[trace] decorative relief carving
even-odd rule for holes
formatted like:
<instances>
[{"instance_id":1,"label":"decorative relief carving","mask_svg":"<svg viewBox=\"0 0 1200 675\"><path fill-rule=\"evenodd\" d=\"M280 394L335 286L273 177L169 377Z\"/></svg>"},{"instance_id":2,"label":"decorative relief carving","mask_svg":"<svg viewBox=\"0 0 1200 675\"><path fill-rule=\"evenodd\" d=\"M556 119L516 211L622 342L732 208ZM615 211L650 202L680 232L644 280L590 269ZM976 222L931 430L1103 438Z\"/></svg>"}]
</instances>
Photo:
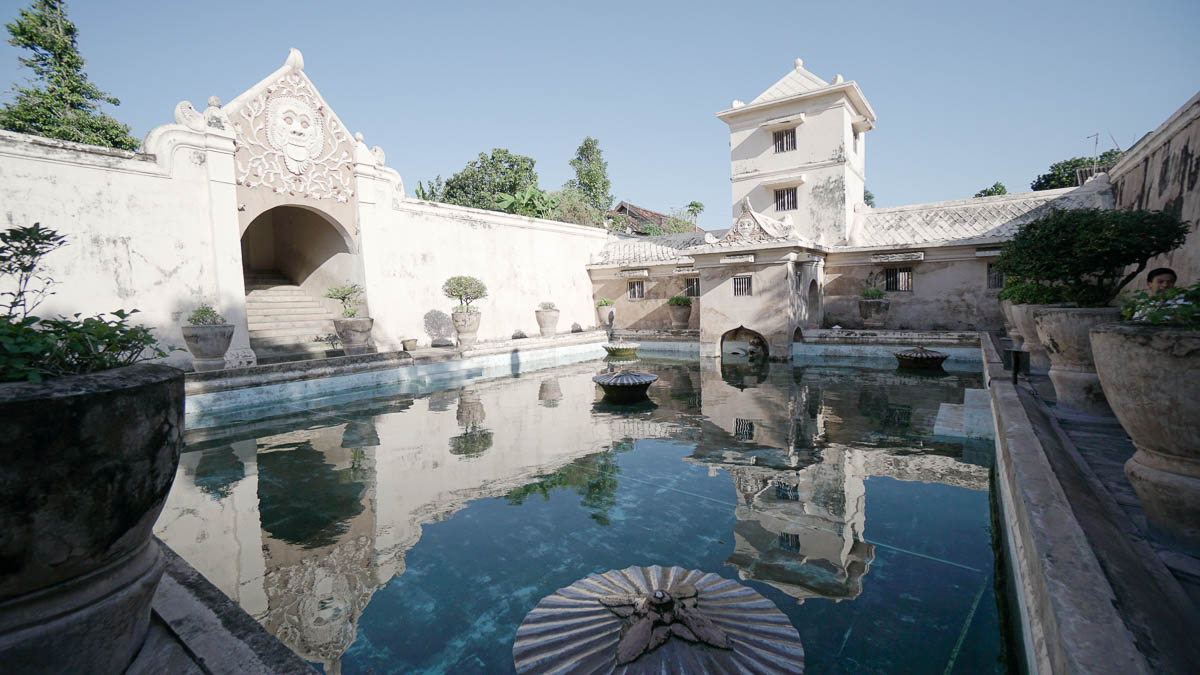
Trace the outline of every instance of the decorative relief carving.
<instances>
[{"instance_id":1,"label":"decorative relief carving","mask_svg":"<svg viewBox=\"0 0 1200 675\"><path fill-rule=\"evenodd\" d=\"M266 187L278 193L287 192L316 199L330 199L346 203L353 195L353 142L348 132L324 107L314 89L302 73L292 70L242 107L233 126L238 136L236 162L238 184L251 188Z\"/></svg>"},{"instance_id":2,"label":"decorative relief carving","mask_svg":"<svg viewBox=\"0 0 1200 675\"><path fill-rule=\"evenodd\" d=\"M203 118L195 109L189 101L182 101L175 106L174 116L176 122L185 126L195 131L203 131L205 127L205 123Z\"/></svg>"}]
</instances>

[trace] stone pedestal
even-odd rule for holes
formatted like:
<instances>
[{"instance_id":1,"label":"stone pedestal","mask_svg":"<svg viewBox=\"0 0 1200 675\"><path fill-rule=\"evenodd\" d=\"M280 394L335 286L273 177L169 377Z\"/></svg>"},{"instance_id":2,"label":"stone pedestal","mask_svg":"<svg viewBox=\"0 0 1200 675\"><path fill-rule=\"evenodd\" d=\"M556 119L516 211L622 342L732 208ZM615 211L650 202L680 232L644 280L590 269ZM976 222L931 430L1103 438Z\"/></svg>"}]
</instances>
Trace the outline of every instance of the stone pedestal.
<instances>
[{"instance_id":1,"label":"stone pedestal","mask_svg":"<svg viewBox=\"0 0 1200 675\"><path fill-rule=\"evenodd\" d=\"M1119 319L1120 311L1116 308L1055 308L1034 310L1033 316L1038 338L1052 365L1048 374L1054 386L1059 407L1108 417L1113 413L1105 397L1094 364L1089 334L1092 328L1105 323L1114 323Z\"/></svg>"}]
</instances>

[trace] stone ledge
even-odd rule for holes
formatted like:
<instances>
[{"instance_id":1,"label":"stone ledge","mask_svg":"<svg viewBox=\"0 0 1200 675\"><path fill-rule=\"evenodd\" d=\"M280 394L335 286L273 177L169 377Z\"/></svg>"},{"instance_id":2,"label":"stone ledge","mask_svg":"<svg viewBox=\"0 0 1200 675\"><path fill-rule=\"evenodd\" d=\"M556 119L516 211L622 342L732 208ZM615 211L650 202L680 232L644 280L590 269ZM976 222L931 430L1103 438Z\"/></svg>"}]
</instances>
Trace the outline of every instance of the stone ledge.
<instances>
[{"instance_id":1,"label":"stone ledge","mask_svg":"<svg viewBox=\"0 0 1200 675\"><path fill-rule=\"evenodd\" d=\"M965 331L921 331L850 329L802 329L801 341L807 344L863 344L886 345L947 345L976 346L981 344L981 333Z\"/></svg>"}]
</instances>

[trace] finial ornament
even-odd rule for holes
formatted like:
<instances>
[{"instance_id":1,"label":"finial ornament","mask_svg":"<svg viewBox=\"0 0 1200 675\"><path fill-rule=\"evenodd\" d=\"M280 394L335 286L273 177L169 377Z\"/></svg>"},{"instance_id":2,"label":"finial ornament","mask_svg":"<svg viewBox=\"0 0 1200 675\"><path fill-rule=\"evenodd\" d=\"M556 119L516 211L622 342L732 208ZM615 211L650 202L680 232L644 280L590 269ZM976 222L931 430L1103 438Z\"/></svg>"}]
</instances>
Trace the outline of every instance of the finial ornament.
<instances>
[{"instance_id":1,"label":"finial ornament","mask_svg":"<svg viewBox=\"0 0 1200 675\"><path fill-rule=\"evenodd\" d=\"M209 97L207 101L208 106L217 108L221 107L222 103L220 98L214 95Z\"/></svg>"},{"instance_id":2,"label":"finial ornament","mask_svg":"<svg viewBox=\"0 0 1200 675\"><path fill-rule=\"evenodd\" d=\"M801 69L803 66L803 59L801 58L796 58L794 64L796 69Z\"/></svg>"},{"instance_id":3,"label":"finial ornament","mask_svg":"<svg viewBox=\"0 0 1200 675\"><path fill-rule=\"evenodd\" d=\"M290 66L294 70L298 72L303 71L304 67L304 62L302 54L297 48L290 48L288 57L284 65Z\"/></svg>"}]
</instances>

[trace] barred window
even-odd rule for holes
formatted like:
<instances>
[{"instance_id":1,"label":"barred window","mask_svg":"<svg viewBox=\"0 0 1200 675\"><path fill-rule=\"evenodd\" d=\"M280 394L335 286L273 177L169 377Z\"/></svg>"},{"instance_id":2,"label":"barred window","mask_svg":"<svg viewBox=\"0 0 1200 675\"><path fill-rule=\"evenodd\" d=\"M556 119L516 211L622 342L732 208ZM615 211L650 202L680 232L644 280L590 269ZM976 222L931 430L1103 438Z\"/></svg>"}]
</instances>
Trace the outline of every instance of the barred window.
<instances>
[{"instance_id":1,"label":"barred window","mask_svg":"<svg viewBox=\"0 0 1200 675\"><path fill-rule=\"evenodd\" d=\"M644 292L644 281L640 280L628 282L628 299L642 299L645 297Z\"/></svg>"},{"instance_id":2,"label":"barred window","mask_svg":"<svg viewBox=\"0 0 1200 675\"><path fill-rule=\"evenodd\" d=\"M1000 289L1004 287L1005 276L1003 272L995 269L995 263L987 263L987 289Z\"/></svg>"},{"instance_id":3,"label":"barred window","mask_svg":"<svg viewBox=\"0 0 1200 675\"><path fill-rule=\"evenodd\" d=\"M777 535L776 546L782 550L794 553L801 553L801 543L799 534L783 532Z\"/></svg>"},{"instance_id":4,"label":"barred window","mask_svg":"<svg viewBox=\"0 0 1200 675\"><path fill-rule=\"evenodd\" d=\"M688 297L700 297L700 279L697 277L689 277L685 279L685 291L684 295Z\"/></svg>"},{"instance_id":5,"label":"barred window","mask_svg":"<svg viewBox=\"0 0 1200 675\"><path fill-rule=\"evenodd\" d=\"M900 268L889 268L885 269L885 291L891 291L909 292L913 291L913 279L911 267L902 267Z\"/></svg>"},{"instance_id":6,"label":"barred window","mask_svg":"<svg viewBox=\"0 0 1200 675\"><path fill-rule=\"evenodd\" d=\"M774 145L776 153L779 153L796 150L796 137L795 128L786 130L774 132Z\"/></svg>"},{"instance_id":7,"label":"barred window","mask_svg":"<svg viewBox=\"0 0 1200 675\"><path fill-rule=\"evenodd\" d=\"M753 295L752 290L752 278L749 276L736 276L732 278L733 284L733 296L749 296Z\"/></svg>"},{"instance_id":8,"label":"barred window","mask_svg":"<svg viewBox=\"0 0 1200 675\"><path fill-rule=\"evenodd\" d=\"M775 211L780 211L793 210L797 209L797 187L778 189L774 190L775 206Z\"/></svg>"},{"instance_id":9,"label":"barred window","mask_svg":"<svg viewBox=\"0 0 1200 675\"><path fill-rule=\"evenodd\" d=\"M740 418L735 418L735 439L743 441L753 440L755 431L754 421Z\"/></svg>"}]
</instances>

